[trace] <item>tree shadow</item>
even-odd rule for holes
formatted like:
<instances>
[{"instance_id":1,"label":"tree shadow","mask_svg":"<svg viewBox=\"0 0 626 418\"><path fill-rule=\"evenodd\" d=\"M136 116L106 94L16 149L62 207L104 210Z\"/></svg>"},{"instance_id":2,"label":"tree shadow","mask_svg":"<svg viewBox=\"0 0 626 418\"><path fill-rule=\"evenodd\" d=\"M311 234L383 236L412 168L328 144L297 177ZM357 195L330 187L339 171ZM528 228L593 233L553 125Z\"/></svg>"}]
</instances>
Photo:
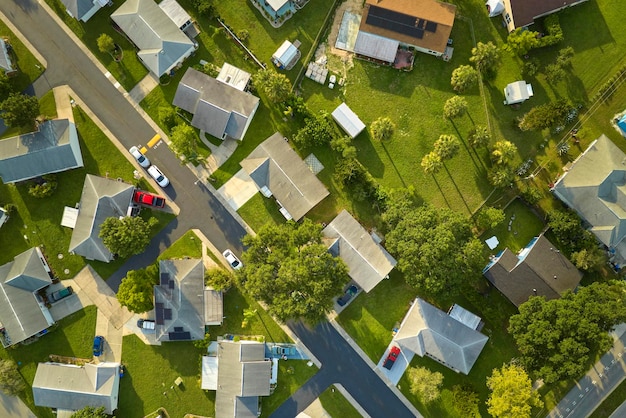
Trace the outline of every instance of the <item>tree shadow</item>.
<instances>
[{"instance_id":1,"label":"tree shadow","mask_svg":"<svg viewBox=\"0 0 626 418\"><path fill-rule=\"evenodd\" d=\"M384 143L385 142L381 142L381 145L387 156L398 177L402 183L404 187L407 187L407 185L393 160L388 151Z\"/></svg>"},{"instance_id":2,"label":"tree shadow","mask_svg":"<svg viewBox=\"0 0 626 418\"><path fill-rule=\"evenodd\" d=\"M450 120L457 134L471 159L477 171L481 171L483 164L482 159L481 161L477 154L476 153L476 157L480 160L481 166L478 165L475 160L474 156L470 150L470 149L463 136L458 129L455 123L451 120Z\"/></svg>"},{"instance_id":3,"label":"tree shadow","mask_svg":"<svg viewBox=\"0 0 626 418\"><path fill-rule=\"evenodd\" d=\"M449 209L452 209L452 207L439 183L436 178L434 172L432 175L434 181L437 186L437 187L441 193L442 196L445 202Z\"/></svg>"},{"instance_id":4,"label":"tree shadow","mask_svg":"<svg viewBox=\"0 0 626 418\"><path fill-rule=\"evenodd\" d=\"M449 177L452 182L453 185L458 193L466 208L467 209L470 216L472 215L472 212L467 203L463 195L448 169L445 163L443 163L443 166Z\"/></svg>"}]
</instances>

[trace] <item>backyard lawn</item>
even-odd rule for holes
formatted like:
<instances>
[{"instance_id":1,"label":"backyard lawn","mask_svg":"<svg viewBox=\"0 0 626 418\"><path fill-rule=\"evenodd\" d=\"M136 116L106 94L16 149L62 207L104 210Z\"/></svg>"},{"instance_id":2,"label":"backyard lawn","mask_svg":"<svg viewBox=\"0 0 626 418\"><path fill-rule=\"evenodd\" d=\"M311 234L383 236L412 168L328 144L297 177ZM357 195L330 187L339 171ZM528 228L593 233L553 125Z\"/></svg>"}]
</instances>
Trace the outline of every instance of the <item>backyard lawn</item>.
<instances>
[{"instance_id":1,"label":"backyard lawn","mask_svg":"<svg viewBox=\"0 0 626 418\"><path fill-rule=\"evenodd\" d=\"M359 413L333 384L320 395L319 400L327 413L333 418L358 418L362 416Z\"/></svg>"},{"instance_id":2,"label":"backyard lawn","mask_svg":"<svg viewBox=\"0 0 626 418\"><path fill-rule=\"evenodd\" d=\"M277 202L271 198L266 198L260 193L256 193L252 198L236 211L254 231L258 231L262 227L267 224L280 224L285 223L285 218L279 211Z\"/></svg>"},{"instance_id":3,"label":"backyard lawn","mask_svg":"<svg viewBox=\"0 0 626 418\"><path fill-rule=\"evenodd\" d=\"M184 235L177 240L162 253L159 255L158 260L172 259L188 257L193 258L202 258L202 242L193 231L187 231Z\"/></svg>"},{"instance_id":4,"label":"backyard lawn","mask_svg":"<svg viewBox=\"0 0 626 418\"><path fill-rule=\"evenodd\" d=\"M29 407L40 418L51 418L55 416L49 408L35 407L31 388L35 375L38 362L48 362L50 354L88 359L92 358L92 345L96 322L96 306L87 306L87 307L59 321L55 326L51 328L50 332L35 342L26 346L20 345L14 349L6 350L0 346L0 357L13 359L19 366L20 371L28 385L21 397Z\"/></svg>"},{"instance_id":5,"label":"backyard lawn","mask_svg":"<svg viewBox=\"0 0 626 418\"><path fill-rule=\"evenodd\" d=\"M279 361L278 380L274 393L267 397L261 397L261 417L268 417L301 386L318 371L317 367L314 365L309 366L305 360L290 360L286 361Z\"/></svg>"}]
</instances>

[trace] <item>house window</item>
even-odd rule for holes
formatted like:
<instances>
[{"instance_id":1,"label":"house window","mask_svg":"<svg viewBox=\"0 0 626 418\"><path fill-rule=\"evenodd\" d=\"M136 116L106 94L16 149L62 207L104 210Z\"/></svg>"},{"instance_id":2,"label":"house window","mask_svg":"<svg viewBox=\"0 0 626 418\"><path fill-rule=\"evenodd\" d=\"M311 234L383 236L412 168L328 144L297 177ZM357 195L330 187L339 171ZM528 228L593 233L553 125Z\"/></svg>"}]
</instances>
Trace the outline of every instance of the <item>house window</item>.
<instances>
[{"instance_id":1,"label":"house window","mask_svg":"<svg viewBox=\"0 0 626 418\"><path fill-rule=\"evenodd\" d=\"M507 23L511 23L511 18L509 13L508 12L505 16L505 20Z\"/></svg>"}]
</instances>

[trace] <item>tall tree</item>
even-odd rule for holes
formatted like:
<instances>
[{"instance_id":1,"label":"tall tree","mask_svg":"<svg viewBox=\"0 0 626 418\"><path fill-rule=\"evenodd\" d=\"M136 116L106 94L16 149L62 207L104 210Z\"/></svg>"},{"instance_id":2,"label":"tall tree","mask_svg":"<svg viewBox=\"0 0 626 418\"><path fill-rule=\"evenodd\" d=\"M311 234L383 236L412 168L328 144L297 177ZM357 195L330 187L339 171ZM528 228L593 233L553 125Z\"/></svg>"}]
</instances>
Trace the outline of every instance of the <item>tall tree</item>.
<instances>
[{"instance_id":1,"label":"tall tree","mask_svg":"<svg viewBox=\"0 0 626 418\"><path fill-rule=\"evenodd\" d=\"M16 127L23 127L32 126L40 113L39 101L36 97L18 93L10 93L7 99L0 103L0 114L7 126Z\"/></svg>"},{"instance_id":2,"label":"tall tree","mask_svg":"<svg viewBox=\"0 0 626 418\"><path fill-rule=\"evenodd\" d=\"M470 145L475 148L488 146L491 138L489 131L487 127L483 125L477 125L470 133L468 140Z\"/></svg>"},{"instance_id":3,"label":"tall tree","mask_svg":"<svg viewBox=\"0 0 626 418\"><path fill-rule=\"evenodd\" d=\"M91 406L87 406L73 413L69 418L109 418L105 411L104 407L100 407L96 408Z\"/></svg>"},{"instance_id":4,"label":"tall tree","mask_svg":"<svg viewBox=\"0 0 626 418\"><path fill-rule=\"evenodd\" d=\"M131 312L142 313L153 309L153 287L158 284L158 270L155 264L143 269L128 271L126 277L121 282L116 296L120 304L127 307Z\"/></svg>"},{"instance_id":5,"label":"tall tree","mask_svg":"<svg viewBox=\"0 0 626 418\"><path fill-rule=\"evenodd\" d=\"M570 112L571 106L566 100L562 99L555 102L548 103L534 107L522 117L518 125L520 129L524 131L533 130L538 130L550 127L558 123L562 122L566 115Z\"/></svg>"},{"instance_id":6,"label":"tall tree","mask_svg":"<svg viewBox=\"0 0 626 418\"><path fill-rule=\"evenodd\" d=\"M25 382L14 361L6 359L0 359L0 391L8 395L16 395L25 390L26 386Z\"/></svg>"},{"instance_id":7,"label":"tall tree","mask_svg":"<svg viewBox=\"0 0 626 418\"><path fill-rule=\"evenodd\" d=\"M478 80L478 71L469 65L461 65L452 72L451 81L452 88L459 93L463 93L468 90L472 88L477 84Z\"/></svg>"},{"instance_id":8,"label":"tall tree","mask_svg":"<svg viewBox=\"0 0 626 418\"><path fill-rule=\"evenodd\" d=\"M509 163L514 158L517 153L517 147L511 142L506 140L502 140L495 143L493 147L492 154L492 158L495 163L501 165L505 165Z\"/></svg>"},{"instance_id":9,"label":"tall tree","mask_svg":"<svg viewBox=\"0 0 626 418\"><path fill-rule=\"evenodd\" d=\"M453 119L462 116L467 112L468 105L466 100L462 97L457 95L452 97L445 102L443 112L445 118Z\"/></svg>"},{"instance_id":10,"label":"tall tree","mask_svg":"<svg viewBox=\"0 0 626 418\"><path fill-rule=\"evenodd\" d=\"M222 268L214 268L206 270L205 275L205 284L212 287L217 291L225 291L229 290L232 285L234 281L234 277L229 271Z\"/></svg>"},{"instance_id":11,"label":"tall tree","mask_svg":"<svg viewBox=\"0 0 626 418\"><path fill-rule=\"evenodd\" d=\"M477 217L477 223L480 228L485 229L494 228L505 220L505 214L503 210L489 206L485 206L478 212Z\"/></svg>"},{"instance_id":12,"label":"tall tree","mask_svg":"<svg viewBox=\"0 0 626 418\"><path fill-rule=\"evenodd\" d=\"M144 251L150 241L150 229L158 223L157 218L150 218L147 222L140 217L129 217L127 216L120 219L115 217L109 217L101 224L99 236L107 248L113 253L123 258L132 255L138 254Z\"/></svg>"},{"instance_id":13,"label":"tall tree","mask_svg":"<svg viewBox=\"0 0 626 418\"><path fill-rule=\"evenodd\" d=\"M514 174L511 168L507 166L496 166L489 171L488 176L489 181L494 187L498 188L502 188L507 186L512 185L514 178Z\"/></svg>"},{"instance_id":14,"label":"tall tree","mask_svg":"<svg viewBox=\"0 0 626 418\"><path fill-rule=\"evenodd\" d=\"M272 103L280 103L286 101L290 96L292 87L289 79L283 74L278 74L274 69L266 68L268 69L259 70L253 77L254 84L262 90L267 96Z\"/></svg>"},{"instance_id":15,"label":"tall tree","mask_svg":"<svg viewBox=\"0 0 626 418\"><path fill-rule=\"evenodd\" d=\"M500 64L500 53L496 45L491 42L486 43L478 42L476 47L472 48L472 55L470 58L470 62L474 64L477 70L485 76L490 77L494 76L498 67Z\"/></svg>"},{"instance_id":16,"label":"tall tree","mask_svg":"<svg viewBox=\"0 0 626 418\"><path fill-rule=\"evenodd\" d=\"M423 157L421 162L421 166L426 174L436 174L443 166L443 162L441 158L437 153L433 151L427 154Z\"/></svg>"},{"instance_id":17,"label":"tall tree","mask_svg":"<svg viewBox=\"0 0 626 418\"><path fill-rule=\"evenodd\" d=\"M452 135L440 135L440 137L435 141L434 146L434 151L441 159L443 161L451 159L458 154L461 144L459 140L454 136Z\"/></svg>"},{"instance_id":18,"label":"tall tree","mask_svg":"<svg viewBox=\"0 0 626 418\"><path fill-rule=\"evenodd\" d=\"M474 280L480 277L481 267L484 263L483 248L473 234L469 219L449 209L435 208L429 205L419 206L415 204L415 197L408 191L392 191L387 200L387 209L383 215L383 219L389 231L387 235L387 249L398 258L398 269L403 272L408 283L432 294L436 294L446 291L452 294L460 292L465 285L472 284ZM481 264L475 261L482 260Z\"/></svg>"},{"instance_id":19,"label":"tall tree","mask_svg":"<svg viewBox=\"0 0 626 418\"><path fill-rule=\"evenodd\" d=\"M509 34L507 40L506 49L518 55L526 55L530 50L539 46L538 33L534 31L531 31L526 28L517 28Z\"/></svg>"},{"instance_id":20,"label":"tall tree","mask_svg":"<svg viewBox=\"0 0 626 418\"><path fill-rule=\"evenodd\" d=\"M326 146L333 140L334 134L333 129L330 123L329 116L327 113L323 112L305 119L305 126L301 128L293 138L293 139L300 147L307 148L318 146Z\"/></svg>"},{"instance_id":21,"label":"tall tree","mask_svg":"<svg viewBox=\"0 0 626 418\"><path fill-rule=\"evenodd\" d=\"M433 372L424 367L409 367L407 371L406 371L409 382L411 393L419 397L424 404L429 404L440 397L440 389L443 383L443 375L439 372Z\"/></svg>"},{"instance_id":22,"label":"tall tree","mask_svg":"<svg viewBox=\"0 0 626 418\"><path fill-rule=\"evenodd\" d=\"M97 43L99 51L103 53L109 53L109 54L113 52L115 48L115 44L113 38L107 34L103 33L97 38Z\"/></svg>"},{"instance_id":23,"label":"tall tree","mask_svg":"<svg viewBox=\"0 0 626 418\"><path fill-rule=\"evenodd\" d=\"M175 147L177 152L184 155L188 158L192 159L197 157L197 140L198 136L193 128L189 125L183 123L173 127L171 131L170 138Z\"/></svg>"},{"instance_id":24,"label":"tall tree","mask_svg":"<svg viewBox=\"0 0 626 418\"><path fill-rule=\"evenodd\" d=\"M13 86L4 69L0 69L0 101L4 101L10 94L13 90Z\"/></svg>"},{"instance_id":25,"label":"tall tree","mask_svg":"<svg viewBox=\"0 0 626 418\"><path fill-rule=\"evenodd\" d=\"M371 123L370 130L373 138L379 141L383 141L391 138L395 130L395 125L389 117L380 117Z\"/></svg>"},{"instance_id":26,"label":"tall tree","mask_svg":"<svg viewBox=\"0 0 626 418\"><path fill-rule=\"evenodd\" d=\"M280 319L302 318L312 323L322 321L333 306L332 298L342 292L344 285L348 282L347 267L342 260L331 255L322 241L321 226L307 219L300 223L290 222L280 225L267 224L259 230L256 236L247 235L242 241L247 248L243 255L244 268L240 272L238 278L246 290L256 299L262 300L269 306L269 310Z\"/></svg>"},{"instance_id":27,"label":"tall tree","mask_svg":"<svg viewBox=\"0 0 626 418\"><path fill-rule=\"evenodd\" d=\"M505 365L500 369L494 369L491 376L487 378L487 387L492 391L487 401L488 409L489 414L496 418L531 418L531 412L533 407L541 408L543 404L538 393L532 389L532 383L526 372L521 366L513 364Z\"/></svg>"},{"instance_id":28,"label":"tall tree","mask_svg":"<svg viewBox=\"0 0 626 418\"><path fill-rule=\"evenodd\" d=\"M595 355L610 348L613 342L608 333L614 326L626 320L626 305L624 299L626 284L618 281L601 283L596 282L588 286L580 287L576 293L567 292L559 299L546 301L544 297L532 297L519 307L519 314L510 317L509 331L515 340L521 354L520 359L525 368L547 383L554 383L561 380L578 378L587 368Z\"/></svg>"}]
</instances>

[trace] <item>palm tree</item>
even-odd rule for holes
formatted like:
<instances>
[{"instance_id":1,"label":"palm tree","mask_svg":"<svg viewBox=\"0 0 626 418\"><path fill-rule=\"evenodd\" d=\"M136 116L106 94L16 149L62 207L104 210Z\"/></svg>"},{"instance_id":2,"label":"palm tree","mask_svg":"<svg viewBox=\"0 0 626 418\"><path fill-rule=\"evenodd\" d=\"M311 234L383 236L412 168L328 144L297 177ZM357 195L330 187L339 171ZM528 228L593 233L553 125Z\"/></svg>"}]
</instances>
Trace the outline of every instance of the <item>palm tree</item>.
<instances>
[{"instance_id":1,"label":"palm tree","mask_svg":"<svg viewBox=\"0 0 626 418\"><path fill-rule=\"evenodd\" d=\"M517 152L517 148L514 144L506 140L495 142L492 153L492 157L495 163L503 165L509 163L515 156Z\"/></svg>"},{"instance_id":2,"label":"palm tree","mask_svg":"<svg viewBox=\"0 0 626 418\"><path fill-rule=\"evenodd\" d=\"M435 174L442 168L443 164L441 157L434 151L424 156L421 162L421 166L426 174Z\"/></svg>"},{"instance_id":3,"label":"palm tree","mask_svg":"<svg viewBox=\"0 0 626 418\"><path fill-rule=\"evenodd\" d=\"M462 97L457 95L449 99L445 102L443 111L444 117L451 119L456 118L461 116L467 112L468 105L466 100Z\"/></svg>"},{"instance_id":4,"label":"palm tree","mask_svg":"<svg viewBox=\"0 0 626 418\"><path fill-rule=\"evenodd\" d=\"M442 162L450 159L457 155L460 149L461 143L455 136L451 135L441 135L434 144L434 150L433 152L439 156Z\"/></svg>"}]
</instances>

